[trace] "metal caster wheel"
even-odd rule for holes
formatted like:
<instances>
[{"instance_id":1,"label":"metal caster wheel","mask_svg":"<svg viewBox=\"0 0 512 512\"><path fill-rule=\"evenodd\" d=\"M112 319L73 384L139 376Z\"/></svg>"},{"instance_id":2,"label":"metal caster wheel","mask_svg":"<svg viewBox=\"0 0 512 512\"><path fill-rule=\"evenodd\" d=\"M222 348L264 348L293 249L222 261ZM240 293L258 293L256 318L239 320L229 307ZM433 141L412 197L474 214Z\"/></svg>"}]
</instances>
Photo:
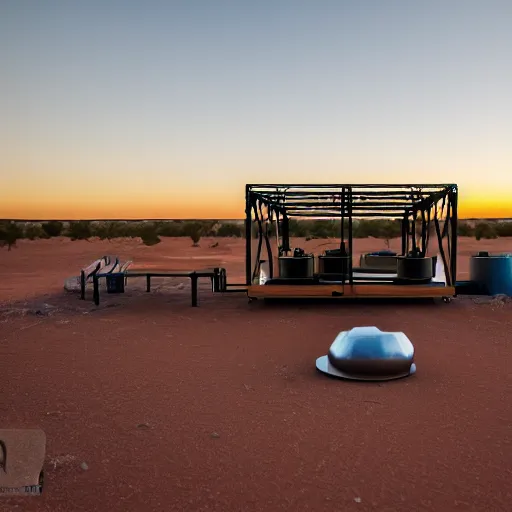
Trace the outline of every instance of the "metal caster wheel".
<instances>
[{"instance_id":1,"label":"metal caster wheel","mask_svg":"<svg viewBox=\"0 0 512 512\"><path fill-rule=\"evenodd\" d=\"M452 299L451 297L442 297L443 302L447 304L450 303L451 303Z\"/></svg>"}]
</instances>

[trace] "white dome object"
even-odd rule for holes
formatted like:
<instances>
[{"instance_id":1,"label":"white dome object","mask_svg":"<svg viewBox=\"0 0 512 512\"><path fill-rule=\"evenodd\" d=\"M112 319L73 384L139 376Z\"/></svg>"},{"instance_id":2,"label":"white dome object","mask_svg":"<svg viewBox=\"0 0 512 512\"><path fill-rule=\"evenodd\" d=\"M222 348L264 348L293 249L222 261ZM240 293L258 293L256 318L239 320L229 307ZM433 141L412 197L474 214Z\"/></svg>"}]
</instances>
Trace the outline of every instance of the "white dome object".
<instances>
[{"instance_id":1,"label":"white dome object","mask_svg":"<svg viewBox=\"0 0 512 512\"><path fill-rule=\"evenodd\" d=\"M376 327L356 327L349 331L340 332L330 347L328 354L317 359L316 366L319 371L336 377L359 380L388 380L405 377L414 373L416 369L414 362L414 347L406 335L402 332L384 332Z\"/></svg>"}]
</instances>

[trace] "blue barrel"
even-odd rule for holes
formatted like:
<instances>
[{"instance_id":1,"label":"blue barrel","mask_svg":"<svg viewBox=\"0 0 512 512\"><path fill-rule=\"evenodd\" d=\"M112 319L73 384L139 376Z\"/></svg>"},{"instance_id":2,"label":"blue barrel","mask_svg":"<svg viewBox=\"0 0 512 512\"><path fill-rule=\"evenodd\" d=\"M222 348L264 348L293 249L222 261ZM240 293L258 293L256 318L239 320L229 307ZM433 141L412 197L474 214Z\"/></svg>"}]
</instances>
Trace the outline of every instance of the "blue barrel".
<instances>
[{"instance_id":1,"label":"blue barrel","mask_svg":"<svg viewBox=\"0 0 512 512\"><path fill-rule=\"evenodd\" d=\"M476 284L481 294L490 295L494 295L503 294L508 296L512 296L512 253L491 255L487 253L480 253L470 258L470 280Z\"/></svg>"}]
</instances>

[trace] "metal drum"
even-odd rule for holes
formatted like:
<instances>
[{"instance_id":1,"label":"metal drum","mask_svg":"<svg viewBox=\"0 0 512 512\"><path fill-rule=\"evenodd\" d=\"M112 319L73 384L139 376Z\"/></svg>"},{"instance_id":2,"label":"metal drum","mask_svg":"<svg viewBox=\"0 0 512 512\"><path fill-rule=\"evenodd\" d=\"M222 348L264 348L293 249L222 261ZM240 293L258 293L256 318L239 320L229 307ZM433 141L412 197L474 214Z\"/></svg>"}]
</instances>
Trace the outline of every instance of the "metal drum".
<instances>
[{"instance_id":1,"label":"metal drum","mask_svg":"<svg viewBox=\"0 0 512 512\"><path fill-rule=\"evenodd\" d=\"M490 255L487 253L480 253L470 258L470 279L476 286L479 292L486 295L494 295L503 294L508 296L512 296L512 254L504 254Z\"/></svg>"},{"instance_id":2,"label":"metal drum","mask_svg":"<svg viewBox=\"0 0 512 512\"><path fill-rule=\"evenodd\" d=\"M403 332L384 332L376 327L356 327L349 331L340 332L332 344L327 355L317 359L316 366L319 371L337 377L358 380L371 380L375 381L388 380L405 377L414 373L416 369L414 362L414 346Z\"/></svg>"},{"instance_id":3,"label":"metal drum","mask_svg":"<svg viewBox=\"0 0 512 512\"><path fill-rule=\"evenodd\" d=\"M396 272L397 266L397 254L388 254L384 253L380 254L369 253L360 256L360 267L366 269L370 269L380 271L389 271Z\"/></svg>"},{"instance_id":4,"label":"metal drum","mask_svg":"<svg viewBox=\"0 0 512 512\"><path fill-rule=\"evenodd\" d=\"M431 280L434 274L434 265L432 257L398 256L397 259L397 280L420 282L427 282Z\"/></svg>"},{"instance_id":5,"label":"metal drum","mask_svg":"<svg viewBox=\"0 0 512 512\"><path fill-rule=\"evenodd\" d=\"M349 260L349 256L339 256L321 255L318 257L319 265L319 274L335 274L345 276L348 274Z\"/></svg>"},{"instance_id":6,"label":"metal drum","mask_svg":"<svg viewBox=\"0 0 512 512\"><path fill-rule=\"evenodd\" d=\"M314 257L310 254L305 256L284 256L278 258L279 270L279 278L311 278L314 274Z\"/></svg>"}]
</instances>

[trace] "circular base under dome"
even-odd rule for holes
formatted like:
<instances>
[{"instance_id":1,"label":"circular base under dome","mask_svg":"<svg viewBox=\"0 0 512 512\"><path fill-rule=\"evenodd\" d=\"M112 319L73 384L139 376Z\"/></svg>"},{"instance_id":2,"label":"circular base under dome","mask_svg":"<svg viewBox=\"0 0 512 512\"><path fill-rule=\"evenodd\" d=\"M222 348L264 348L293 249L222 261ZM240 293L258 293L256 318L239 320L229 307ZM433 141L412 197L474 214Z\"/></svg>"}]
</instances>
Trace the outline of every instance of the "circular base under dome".
<instances>
[{"instance_id":1,"label":"circular base under dome","mask_svg":"<svg viewBox=\"0 0 512 512\"><path fill-rule=\"evenodd\" d=\"M316 368L321 372L330 376L344 379L366 381L386 381L403 378L412 375L416 372L416 365L412 363L408 371L396 374L389 375L381 374L350 374L339 370L331 364L327 355L319 357L316 361Z\"/></svg>"}]
</instances>

